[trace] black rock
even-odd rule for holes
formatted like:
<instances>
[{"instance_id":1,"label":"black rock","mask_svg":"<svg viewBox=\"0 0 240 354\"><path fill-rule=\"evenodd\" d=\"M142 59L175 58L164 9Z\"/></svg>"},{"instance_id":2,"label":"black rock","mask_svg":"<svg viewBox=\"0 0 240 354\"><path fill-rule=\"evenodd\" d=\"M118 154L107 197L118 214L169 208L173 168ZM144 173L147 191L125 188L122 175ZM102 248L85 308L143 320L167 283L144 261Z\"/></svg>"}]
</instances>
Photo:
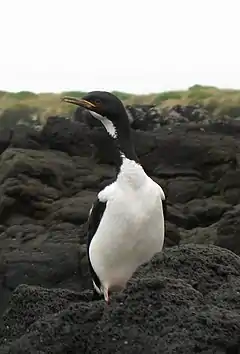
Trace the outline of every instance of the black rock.
<instances>
[{"instance_id":1,"label":"black rock","mask_svg":"<svg viewBox=\"0 0 240 354\"><path fill-rule=\"evenodd\" d=\"M12 298L0 324L0 334L2 347L10 353L50 352L55 353L118 353L122 352L127 353L195 353L231 353L239 348L240 334L239 294L240 286L240 258L229 251L217 247L188 245L183 247L166 249L164 254L155 257L149 265L143 266L131 281L127 289L122 294L114 295L109 306L101 301L91 302L89 292L80 293L62 289L48 289L23 285L19 286L13 293Z\"/></svg>"},{"instance_id":2,"label":"black rock","mask_svg":"<svg viewBox=\"0 0 240 354\"><path fill-rule=\"evenodd\" d=\"M146 353L237 353L239 349L239 258L228 250L240 255L239 234L240 177L239 158L240 154L239 135L240 130L237 123L228 121L212 123L211 117L200 107L176 107L170 113L156 112L153 106L133 106L130 118L136 151L145 170L163 189L166 195L167 210L165 223L166 229L164 252L139 270L122 294L114 296L108 308L103 301L91 302L91 286L86 251L86 222L91 204L99 190L114 181L115 171L113 164L115 153L110 139L103 128L94 124L86 113L78 111L73 120L62 117L50 117L43 128L38 130L23 126L0 132L0 315L0 353L72 353L76 352L95 353ZM187 245L193 243L210 244L209 246Z\"/></svg>"}]
</instances>

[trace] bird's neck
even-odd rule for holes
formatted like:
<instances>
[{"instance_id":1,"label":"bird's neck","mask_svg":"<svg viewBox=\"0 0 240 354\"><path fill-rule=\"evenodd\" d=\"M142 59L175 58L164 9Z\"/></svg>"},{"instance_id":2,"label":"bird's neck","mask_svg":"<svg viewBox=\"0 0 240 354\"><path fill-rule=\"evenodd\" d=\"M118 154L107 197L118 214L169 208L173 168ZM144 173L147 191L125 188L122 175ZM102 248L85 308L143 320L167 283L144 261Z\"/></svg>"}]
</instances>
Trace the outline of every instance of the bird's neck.
<instances>
[{"instance_id":1,"label":"bird's neck","mask_svg":"<svg viewBox=\"0 0 240 354\"><path fill-rule=\"evenodd\" d=\"M129 126L124 127L120 126L122 127L116 127L116 137L113 138L113 141L116 148L116 167L118 171L119 171L123 163L124 158L134 161L139 164L139 160L136 154L134 144L133 145L131 130Z\"/></svg>"},{"instance_id":2,"label":"bird's neck","mask_svg":"<svg viewBox=\"0 0 240 354\"><path fill-rule=\"evenodd\" d=\"M139 161L135 151L135 148L133 143L132 138L131 130L126 112L124 111L121 115L126 115L115 121L120 123L113 124L109 119L101 117L101 121L112 140L114 148L114 162L118 173L123 163L124 158L134 161L139 164ZM98 118L94 112L93 113L97 119Z\"/></svg>"}]
</instances>

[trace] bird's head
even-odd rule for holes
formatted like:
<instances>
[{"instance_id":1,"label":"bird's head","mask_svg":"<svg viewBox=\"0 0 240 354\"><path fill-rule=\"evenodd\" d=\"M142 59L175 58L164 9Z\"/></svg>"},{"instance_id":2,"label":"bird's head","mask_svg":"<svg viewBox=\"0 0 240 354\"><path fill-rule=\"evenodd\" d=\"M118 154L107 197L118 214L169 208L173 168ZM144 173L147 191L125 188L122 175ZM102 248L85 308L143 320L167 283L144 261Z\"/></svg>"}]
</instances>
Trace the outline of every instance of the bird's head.
<instances>
[{"instance_id":1,"label":"bird's head","mask_svg":"<svg viewBox=\"0 0 240 354\"><path fill-rule=\"evenodd\" d=\"M66 96L62 98L62 101L82 107L86 109L91 113L93 117L101 121L107 130L110 135L113 135L114 128L116 132L122 125L124 127L129 126L129 122L127 114L124 106L120 99L117 98L114 94L104 91L93 91L86 94L83 98L78 98Z\"/></svg>"}]
</instances>

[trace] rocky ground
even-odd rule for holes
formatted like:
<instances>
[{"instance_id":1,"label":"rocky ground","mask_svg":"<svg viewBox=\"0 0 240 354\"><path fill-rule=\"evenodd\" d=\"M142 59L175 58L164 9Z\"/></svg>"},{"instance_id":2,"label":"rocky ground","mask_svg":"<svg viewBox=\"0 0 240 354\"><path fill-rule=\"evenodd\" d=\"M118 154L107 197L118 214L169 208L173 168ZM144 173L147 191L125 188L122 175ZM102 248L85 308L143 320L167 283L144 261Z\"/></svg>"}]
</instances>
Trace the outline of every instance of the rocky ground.
<instances>
[{"instance_id":1,"label":"rocky ground","mask_svg":"<svg viewBox=\"0 0 240 354\"><path fill-rule=\"evenodd\" d=\"M238 122L212 122L209 117L191 123L185 112L186 121L176 125L172 123L172 115L167 125L156 123L156 116L149 115L139 117L134 110L132 116L133 135L138 155L147 173L161 185L166 193L168 207L166 225L166 236L164 252L153 259L151 263L140 268L124 292L114 297L108 307L103 301L91 302L90 283L86 258L85 222L91 205L97 192L114 178L114 170L109 142L102 128L82 123L77 111L74 121L51 117L40 132L20 125L14 130L0 130L0 353L217 353L240 353L240 244L238 236L240 228L240 146L239 142L240 130Z\"/></svg>"}]
</instances>

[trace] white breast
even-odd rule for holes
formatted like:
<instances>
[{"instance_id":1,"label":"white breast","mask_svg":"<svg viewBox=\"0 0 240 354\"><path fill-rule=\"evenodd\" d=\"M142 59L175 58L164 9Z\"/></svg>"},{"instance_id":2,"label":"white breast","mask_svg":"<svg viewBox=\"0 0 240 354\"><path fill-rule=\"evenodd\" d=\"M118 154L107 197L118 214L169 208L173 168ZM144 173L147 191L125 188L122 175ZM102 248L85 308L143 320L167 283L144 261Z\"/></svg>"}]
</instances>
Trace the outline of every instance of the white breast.
<instances>
[{"instance_id":1,"label":"white breast","mask_svg":"<svg viewBox=\"0 0 240 354\"><path fill-rule=\"evenodd\" d=\"M164 223L162 205L162 200L165 198L163 190L151 179L147 176L141 166L125 158L117 180L112 184L99 193L99 200L108 202L106 208L98 229L92 241L89 249L91 262L94 269L104 287L109 288L120 285L124 287L137 268L142 264L150 260L154 254L162 250L164 239Z\"/></svg>"}]
</instances>

